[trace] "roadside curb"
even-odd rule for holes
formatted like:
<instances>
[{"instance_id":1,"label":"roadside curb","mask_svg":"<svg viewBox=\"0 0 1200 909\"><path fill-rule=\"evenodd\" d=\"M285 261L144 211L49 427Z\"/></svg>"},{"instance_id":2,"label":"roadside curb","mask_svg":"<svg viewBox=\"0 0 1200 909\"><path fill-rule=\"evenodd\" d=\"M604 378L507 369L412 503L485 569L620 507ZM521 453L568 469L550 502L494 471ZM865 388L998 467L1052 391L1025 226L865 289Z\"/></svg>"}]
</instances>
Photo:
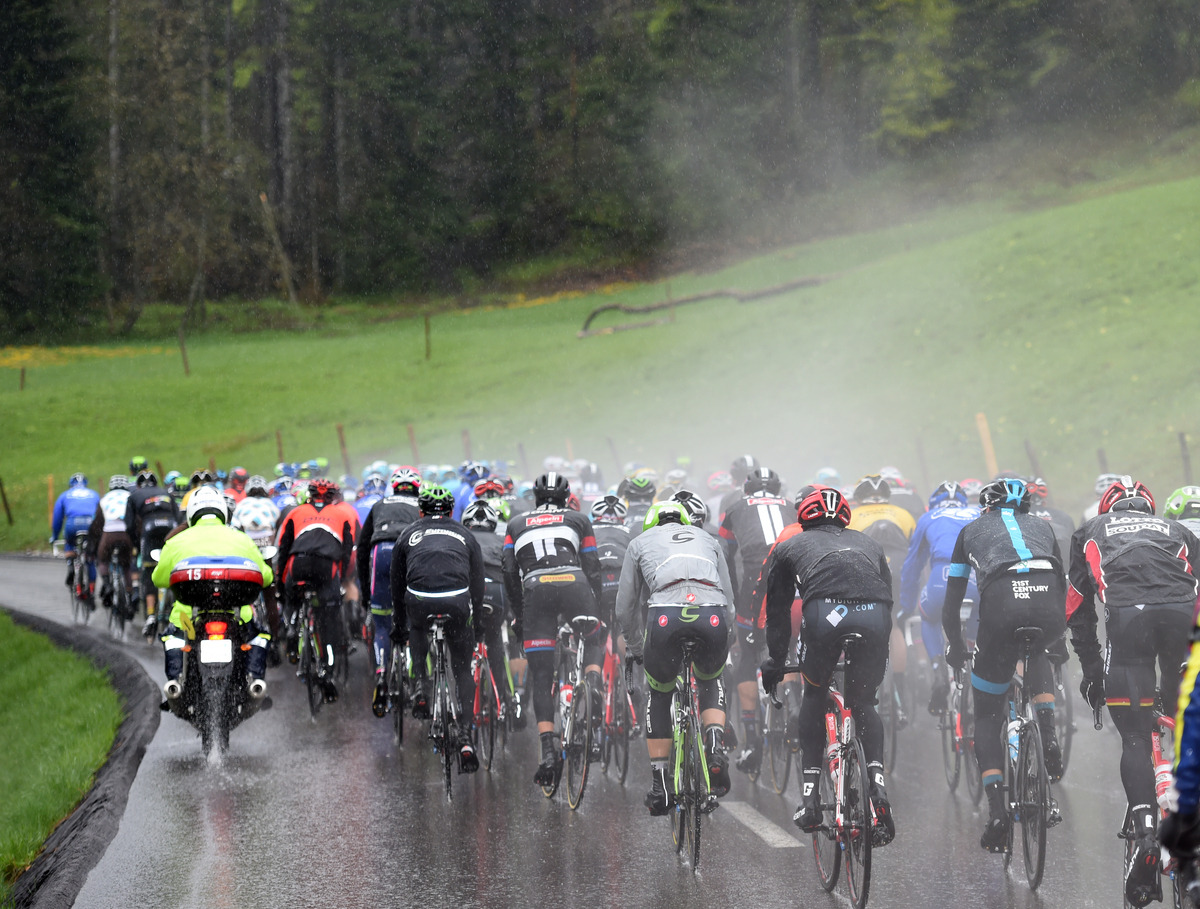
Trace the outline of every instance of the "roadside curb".
<instances>
[{"instance_id":1,"label":"roadside curb","mask_svg":"<svg viewBox=\"0 0 1200 909\"><path fill-rule=\"evenodd\" d=\"M87 878L117 833L133 782L148 745L160 723L160 691L139 662L118 645L80 630L4 606L14 621L51 639L55 644L75 650L90 659L93 664L107 672L110 681L121 697L124 716L105 762L98 770L92 787L70 815L51 834L37 858L14 883L10 895L16 907L65 907L73 904Z\"/></svg>"}]
</instances>

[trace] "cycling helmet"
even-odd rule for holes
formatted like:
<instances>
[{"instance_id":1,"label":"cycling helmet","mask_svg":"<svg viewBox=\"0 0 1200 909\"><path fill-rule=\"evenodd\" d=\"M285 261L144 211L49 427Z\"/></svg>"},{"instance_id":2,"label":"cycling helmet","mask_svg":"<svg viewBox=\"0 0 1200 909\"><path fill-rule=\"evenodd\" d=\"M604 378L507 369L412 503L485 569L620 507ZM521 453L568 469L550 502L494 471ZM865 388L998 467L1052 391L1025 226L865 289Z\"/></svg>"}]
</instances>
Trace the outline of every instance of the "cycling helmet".
<instances>
[{"instance_id":1,"label":"cycling helmet","mask_svg":"<svg viewBox=\"0 0 1200 909\"><path fill-rule=\"evenodd\" d=\"M1099 498L1108 490L1111 485L1121 479L1122 475L1111 473L1102 473L1097 478L1094 485L1094 495Z\"/></svg>"},{"instance_id":2,"label":"cycling helmet","mask_svg":"<svg viewBox=\"0 0 1200 909\"><path fill-rule=\"evenodd\" d=\"M551 471L538 477L535 481L533 487L534 498L537 505L553 504L561 507L566 505L570 491L569 484L565 476L555 471Z\"/></svg>"},{"instance_id":3,"label":"cycling helmet","mask_svg":"<svg viewBox=\"0 0 1200 909\"><path fill-rule=\"evenodd\" d=\"M604 524L623 525L627 514L627 509L624 503L615 495L605 495L594 503L590 510L590 516L593 524Z\"/></svg>"},{"instance_id":4,"label":"cycling helmet","mask_svg":"<svg viewBox=\"0 0 1200 909\"><path fill-rule=\"evenodd\" d=\"M967 492L962 485L953 481L944 481L935 488L928 501L930 510L941 507L957 505L966 506L969 501Z\"/></svg>"},{"instance_id":5,"label":"cycling helmet","mask_svg":"<svg viewBox=\"0 0 1200 909\"><path fill-rule=\"evenodd\" d=\"M758 493L767 493L773 495L778 495L781 489L781 481L778 475L770 468L759 467L750 472L744 480L743 490L746 495L752 495Z\"/></svg>"},{"instance_id":6,"label":"cycling helmet","mask_svg":"<svg viewBox=\"0 0 1200 909\"><path fill-rule=\"evenodd\" d=\"M899 469L893 466L888 465L880 468L878 475L889 482L892 485L898 485L904 478Z\"/></svg>"},{"instance_id":7,"label":"cycling helmet","mask_svg":"<svg viewBox=\"0 0 1200 909\"><path fill-rule=\"evenodd\" d=\"M279 477L271 483L268 489L271 496L282 496L292 494L292 483L290 479L286 477Z\"/></svg>"},{"instance_id":8,"label":"cycling helmet","mask_svg":"<svg viewBox=\"0 0 1200 909\"><path fill-rule=\"evenodd\" d=\"M373 495L382 496L386 494L388 489L387 482L381 474L374 473L365 478L362 487L362 494L364 497ZM343 476L343 480L348 479Z\"/></svg>"},{"instance_id":9,"label":"cycling helmet","mask_svg":"<svg viewBox=\"0 0 1200 909\"><path fill-rule=\"evenodd\" d=\"M462 470L462 478L465 482L473 485L486 478L491 474L487 466L481 462L475 461L464 463Z\"/></svg>"},{"instance_id":10,"label":"cycling helmet","mask_svg":"<svg viewBox=\"0 0 1200 909\"><path fill-rule=\"evenodd\" d=\"M129 464L130 475L136 475L142 470L148 468L148 461L146 457L141 455L131 457Z\"/></svg>"},{"instance_id":11,"label":"cycling helmet","mask_svg":"<svg viewBox=\"0 0 1200 909\"><path fill-rule=\"evenodd\" d=\"M469 527L478 527L493 531L497 528L500 520L499 514L488 502L481 500L476 500L464 509L462 515L462 523Z\"/></svg>"},{"instance_id":12,"label":"cycling helmet","mask_svg":"<svg viewBox=\"0 0 1200 909\"><path fill-rule=\"evenodd\" d=\"M140 488L143 487L150 487L158 485L158 479L154 472L148 469L144 469L138 473L136 480L136 486Z\"/></svg>"},{"instance_id":13,"label":"cycling helmet","mask_svg":"<svg viewBox=\"0 0 1200 909\"><path fill-rule=\"evenodd\" d=\"M403 466L391 474L390 481L391 492L397 495L401 494L416 495L420 490L422 483L421 476L414 468Z\"/></svg>"},{"instance_id":14,"label":"cycling helmet","mask_svg":"<svg viewBox=\"0 0 1200 909\"><path fill-rule=\"evenodd\" d=\"M171 470L165 474L163 482L165 487L169 488L176 482L174 481L183 475L178 470Z\"/></svg>"},{"instance_id":15,"label":"cycling helmet","mask_svg":"<svg viewBox=\"0 0 1200 909\"><path fill-rule=\"evenodd\" d=\"M1100 498L1098 509L1098 514L1105 514L1111 511L1135 511L1153 514L1156 507L1153 498L1147 487L1139 481L1134 481L1131 476L1126 475L1121 477L1107 488Z\"/></svg>"},{"instance_id":16,"label":"cycling helmet","mask_svg":"<svg viewBox=\"0 0 1200 909\"><path fill-rule=\"evenodd\" d=\"M203 485L212 484L216 482L216 476L212 471L206 468L195 470L191 476L191 486L194 488Z\"/></svg>"},{"instance_id":17,"label":"cycling helmet","mask_svg":"<svg viewBox=\"0 0 1200 909\"><path fill-rule=\"evenodd\" d=\"M982 490L984 485L982 481L976 478L964 478L959 484L967 497L968 501L977 497Z\"/></svg>"},{"instance_id":18,"label":"cycling helmet","mask_svg":"<svg viewBox=\"0 0 1200 909\"><path fill-rule=\"evenodd\" d=\"M192 494L188 503L186 515L189 526L194 526L198 519L205 515L213 515L219 517L222 523L227 523L229 518L227 503L224 496L214 488L210 486L205 486L196 489Z\"/></svg>"},{"instance_id":19,"label":"cycling helmet","mask_svg":"<svg viewBox=\"0 0 1200 909\"><path fill-rule=\"evenodd\" d=\"M994 508L1007 508L1024 512L1028 512L1031 502L1030 494L1027 486L1022 479L1015 477L1005 477L996 479L983 487L979 494L978 500L981 507L986 510L990 510Z\"/></svg>"},{"instance_id":20,"label":"cycling helmet","mask_svg":"<svg viewBox=\"0 0 1200 909\"><path fill-rule=\"evenodd\" d=\"M290 488L290 494L294 497L296 504L301 505L309 503L309 488L307 484L301 483L295 483Z\"/></svg>"},{"instance_id":21,"label":"cycling helmet","mask_svg":"<svg viewBox=\"0 0 1200 909\"><path fill-rule=\"evenodd\" d=\"M337 484L327 478L316 478L307 484L308 501L317 508L335 503L339 490Z\"/></svg>"},{"instance_id":22,"label":"cycling helmet","mask_svg":"<svg viewBox=\"0 0 1200 909\"><path fill-rule=\"evenodd\" d=\"M127 490L130 484L128 476L123 475L114 475L109 479L108 488L110 491L115 490Z\"/></svg>"},{"instance_id":23,"label":"cycling helmet","mask_svg":"<svg viewBox=\"0 0 1200 909\"><path fill-rule=\"evenodd\" d=\"M703 526L708 520L708 510L703 500L697 494L685 489L681 489L672 495L669 501L673 501L682 505L688 516L690 523L695 526Z\"/></svg>"},{"instance_id":24,"label":"cycling helmet","mask_svg":"<svg viewBox=\"0 0 1200 909\"><path fill-rule=\"evenodd\" d=\"M603 477L602 472L598 465L594 462L586 462L578 468L578 471L581 481L585 483L594 483L598 486L603 485Z\"/></svg>"},{"instance_id":25,"label":"cycling helmet","mask_svg":"<svg viewBox=\"0 0 1200 909\"><path fill-rule=\"evenodd\" d=\"M173 498L181 500L185 494L189 491L190 487L188 480L181 475L176 477L173 482L174 486L168 485L166 488Z\"/></svg>"},{"instance_id":26,"label":"cycling helmet","mask_svg":"<svg viewBox=\"0 0 1200 909\"><path fill-rule=\"evenodd\" d=\"M854 490L854 500L861 504L872 504L885 503L890 500L891 488L887 480L879 475L869 475L861 479Z\"/></svg>"},{"instance_id":27,"label":"cycling helmet","mask_svg":"<svg viewBox=\"0 0 1200 909\"><path fill-rule=\"evenodd\" d=\"M446 487L439 485L429 485L421 487L418 499L418 506L423 516L449 516L453 513L454 505L454 496Z\"/></svg>"},{"instance_id":28,"label":"cycling helmet","mask_svg":"<svg viewBox=\"0 0 1200 909\"><path fill-rule=\"evenodd\" d=\"M69 488L86 488L88 485L87 477L82 473L77 472L71 475L69 479Z\"/></svg>"},{"instance_id":29,"label":"cycling helmet","mask_svg":"<svg viewBox=\"0 0 1200 909\"><path fill-rule=\"evenodd\" d=\"M1200 518L1200 486L1184 486L1174 491L1164 505L1163 516L1169 519L1178 520Z\"/></svg>"},{"instance_id":30,"label":"cycling helmet","mask_svg":"<svg viewBox=\"0 0 1200 909\"><path fill-rule=\"evenodd\" d=\"M718 471L709 475L707 481L707 485L710 491L717 493L722 493L730 491L734 488L734 483L732 475L727 471Z\"/></svg>"},{"instance_id":31,"label":"cycling helmet","mask_svg":"<svg viewBox=\"0 0 1200 909\"><path fill-rule=\"evenodd\" d=\"M244 489L247 480L249 476L247 469L239 466L232 469L228 476L231 487L235 489Z\"/></svg>"},{"instance_id":32,"label":"cycling helmet","mask_svg":"<svg viewBox=\"0 0 1200 909\"><path fill-rule=\"evenodd\" d=\"M682 468L674 468L667 471L664 476L664 484L668 486L679 487L688 481L688 471Z\"/></svg>"},{"instance_id":33,"label":"cycling helmet","mask_svg":"<svg viewBox=\"0 0 1200 909\"><path fill-rule=\"evenodd\" d=\"M656 491L656 487L653 481L644 476L625 477L618 486L617 494L628 501L638 501L647 502L652 501Z\"/></svg>"},{"instance_id":34,"label":"cycling helmet","mask_svg":"<svg viewBox=\"0 0 1200 909\"><path fill-rule=\"evenodd\" d=\"M682 504L670 501L653 504L645 515L643 522L643 532L661 524L670 524L689 525L691 522Z\"/></svg>"},{"instance_id":35,"label":"cycling helmet","mask_svg":"<svg viewBox=\"0 0 1200 909\"><path fill-rule=\"evenodd\" d=\"M845 497L837 488L820 485L813 485L797 505L798 521L806 526L824 523L837 523L847 527L851 519L851 511Z\"/></svg>"},{"instance_id":36,"label":"cycling helmet","mask_svg":"<svg viewBox=\"0 0 1200 909\"><path fill-rule=\"evenodd\" d=\"M247 480L245 486L245 495L248 497L268 497L267 483L264 477L260 475L252 475Z\"/></svg>"},{"instance_id":37,"label":"cycling helmet","mask_svg":"<svg viewBox=\"0 0 1200 909\"><path fill-rule=\"evenodd\" d=\"M489 499L502 497L507 491L504 484L495 478L488 478L475 484L473 492L476 499Z\"/></svg>"},{"instance_id":38,"label":"cycling helmet","mask_svg":"<svg viewBox=\"0 0 1200 909\"><path fill-rule=\"evenodd\" d=\"M1026 481L1026 484L1029 489L1032 504L1042 504L1048 496L1048 488L1045 480L1040 477L1035 477Z\"/></svg>"},{"instance_id":39,"label":"cycling helmet","mask_svg":"<svg viewBox=\"0 0 1200 909\"><path fill-rule=\"evenodd\" d=\"M760 466L757 460L754 456L747 454L737 458L732 462L729 471L735 486L742 485L749 474Z\"/></svg>"},{"instance_id":40,"label":"cycling helmet","mask_svg":"<svg viewBox=\"0 0 1200 909\"><path fill-rule=\"evenodd\" d=\"M815 484L840 487L842 481L840 473L836 468L830 467L822 467L817 472L815 478Z\"/></svg>"}]
</instances>

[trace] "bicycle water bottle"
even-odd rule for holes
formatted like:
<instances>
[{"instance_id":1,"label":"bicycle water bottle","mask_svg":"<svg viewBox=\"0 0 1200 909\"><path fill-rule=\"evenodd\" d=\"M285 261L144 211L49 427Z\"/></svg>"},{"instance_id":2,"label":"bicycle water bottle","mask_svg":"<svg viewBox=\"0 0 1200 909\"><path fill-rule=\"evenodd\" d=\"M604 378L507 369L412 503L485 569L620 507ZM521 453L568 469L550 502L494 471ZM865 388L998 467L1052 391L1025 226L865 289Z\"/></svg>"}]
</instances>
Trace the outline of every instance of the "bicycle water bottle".
<instances>
[{"instance_id":1,"label":"bicycle water bottle","mask_svg":"<svg viewBox=\"0 0 1200 909\"><path fill-rule=\"evenodd\" d=\"M1009 758L1011 762L1016 763L1018 758L1018 748L1020 724L1018 720L1012 719L1008 722L1007 731L1007 735Z\"/></svg>"},{"instance_id":2,"label":"bicycle water bottle","mask_svg":"<svg viewBox=\"0 0 1200 909\"><path fill-rule=\"evenodd\" d=\"M560 709L565 717L569 714L572 701L573 687L571 681L566 681L561 685L559 694L560 704Z\"/></svg>"},{"instance_id":3,"label":"bicycle water bottle","mask_svg":"<svg viewBox=\"0 0 1200 909\"><path fill-rule=\"evenodd\" d=\"M1156 798L1159 805L1163 810L1171 810L1168 794L1174 782L1171 762L1166 760L1155 763L1155 782Z\"/></svg>"}]
</instances>

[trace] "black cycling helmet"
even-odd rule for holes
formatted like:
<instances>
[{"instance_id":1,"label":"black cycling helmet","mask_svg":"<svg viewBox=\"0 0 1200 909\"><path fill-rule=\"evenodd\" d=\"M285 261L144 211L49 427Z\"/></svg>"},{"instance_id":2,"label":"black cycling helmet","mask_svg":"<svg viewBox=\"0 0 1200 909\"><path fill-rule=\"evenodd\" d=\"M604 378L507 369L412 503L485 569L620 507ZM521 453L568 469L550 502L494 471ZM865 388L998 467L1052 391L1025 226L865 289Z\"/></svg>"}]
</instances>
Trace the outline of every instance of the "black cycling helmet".
<instances>
[{"instance_id":1,"label":"black cycling helmet","mask_svg":"<svg viewBox=\"0 0 1200 909\"><path fill-rule=\"evenodd\" d=\"M453 494L446 487L434 484L421 486L418 498L418 507L423 516L450 516L453 512L455 503Z\"/></svg>"},{"instance_id":2,"label":"black cycling helmet","mask_svg":"<svg viewBox=\"0 0 1200 909\"><path fill-rule=\"evenodd\" d=\"M1007 508L1017 510L1021 512L1028 512L1031 504L1031 498L1028 488L1023 480L1018 477L1002 477L994 480L984 486L979 495L979 505L986 510L997 508Z\"/></svg>"},{"instance_id":3,"label":"black cycling helmet","mask_svg":"<svg viewBox=\"0 0 1200 909\"><path fill-rule=\"evenodd\" d=\"M651 502L657 490L653 481L645 476L625 477L618 486L617 494L628 501Z\"/></svg>"},{"instance_id":4,"label":"black cycling helmet","mask_svg":"<svg viewBox=\"0 0 1200 909\"><path fill-rule=\"evenodd\" d=\"M744 481L743 490L746 495L752 495L758 493L767 493L771 495L778 495L781 489L781 481L778 475L770 468L759 467L749 472Z\"/></svg>"},{"instance_id":5,"label":"black cycling helmet","mask_svg":"<svg viewBox=\"0 0 1200 909\"><path fill-rule=\"evenodd\" d=\"M153 471L148 469L143 469L137 474L136 483L137 488L157 486L158 482L157 477Z\"/></svg>"},{"instance_id":6,"label":"black cycling helmet","mask_svg":"<svg viewBox=\"0 0 1200 909\"><path fill-rule=\"evenodd\" d=\"M191 477L191 486L194 488L202 485L213 484L216 482L216 476L212 471L206 468L202 468L194 471Z\"/></svg>"},{"instance_id":7,"label":"black cycling helmet","mask_svg":"<svg viewBox=\"0 0 1200 909\"><path fill-rule=\"evenodd\" d=\"M148 467L148 461L146 457L138 455L131 457L129 464L130 475L135 475Z\"/></svg>"},{"instance_id":8,"label":"black cycling helmet","mask_svg":"<svg viewBox=\"0 0 1200 909\"><path fill-rule=\"evenodd\" d=\"M750 473L760 467L759 463L754 456L748 454L739 457L734 460L731 465L729 471L733 479L735 486L743 484Z\"/></svg>"},{"instance_id":9,"label":"black cycling helmet","mask_svg":"<svg viewBox=\"0 0 1200 909\"><path fill-rule=\"evenodd\" d=\"M550 504L565 507L570 493L569 483L564 475L555 471L550 471L539 476L534 482L533 489L535 503L539 506Z\"/></svg>"},{"instance_id":10,"label":"black cycling helmet","mask_svg":"<svg viewBox=\"0 0 1200 909\"><path fill-rule=\"evenodd\" d=\"M594 524L608 524L623 525L627 514L627 508L620 498L614 495L605 495L594 503L590 510L590 517Z\"/></svg>"},{"instance_id":11,"label":"black cycling helmet","mask_svg":"<svg viewBox=\"0 0 1200 909\"><path fill-rule=\"evenodd\" d=\"M875 504L888 502L890 498L890 483L879 475L869 475L861 479L855 488L854 495L855 500L861 504Z\"/></svg>"}]
</instances>

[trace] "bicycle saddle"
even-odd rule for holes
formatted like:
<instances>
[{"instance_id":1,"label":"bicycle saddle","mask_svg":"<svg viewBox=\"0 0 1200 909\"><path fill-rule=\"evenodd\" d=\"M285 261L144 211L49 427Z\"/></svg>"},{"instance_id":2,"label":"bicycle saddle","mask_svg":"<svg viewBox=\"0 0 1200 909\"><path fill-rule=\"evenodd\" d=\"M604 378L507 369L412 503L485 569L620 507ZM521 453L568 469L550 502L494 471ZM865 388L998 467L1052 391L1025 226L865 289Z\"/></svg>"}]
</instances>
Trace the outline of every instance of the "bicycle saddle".
<instances>
[{"instance_id":1,"label":"bicycle saddle","mask_svg":"<svg viewBox=\"0 0 1200 909\"><path fill-rule=\"evenodd\" d=\"M1044 635L1044 629L1034 626L1023 626L1015 629L1014 634L1015 638L1022 644L1032 644Z\"/></svg>"}]
</instances>

